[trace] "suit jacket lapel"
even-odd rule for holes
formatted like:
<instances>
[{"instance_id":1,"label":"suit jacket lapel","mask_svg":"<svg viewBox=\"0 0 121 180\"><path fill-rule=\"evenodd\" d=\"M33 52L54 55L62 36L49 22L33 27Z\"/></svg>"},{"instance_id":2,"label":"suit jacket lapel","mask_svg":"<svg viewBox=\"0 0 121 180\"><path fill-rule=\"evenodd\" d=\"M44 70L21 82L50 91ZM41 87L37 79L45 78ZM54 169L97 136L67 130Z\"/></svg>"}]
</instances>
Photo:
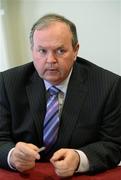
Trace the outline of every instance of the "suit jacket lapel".
<instances>
[{"instance_id":1,"label":"suit jacket lapel","mask_svg":"<svg viewBox=\"0 0 121 180\"><path fill-rule=\"evenodd\" d=\"M67 147L68 144L71 137L72 132L74 128L80 112L81 108L83 108L83 103L86 96L87 90L85 83L84 83L86 79L87 74L83 68L82 68L81 72L77 65L74 66L73 72L70 79L67 91L67 93L64 104L62 113L60 127L59 132L59 136L57 141L56 148L60 147Z\"/></svg>"},{"instance_id":2,"label":"suit jacket lapel","mask_svg":"<svg viewBox=\"0 0 121 180\"><path fill-rule=\"evenodd\" d=\"M39 142L42 142L42 135L43 129L42 131L42 126L45 114L46 108L46 97L45 88L43 80L39 77L37 73L35 72L31 79L30 83L27 85L26 89L28 97L28 98L30 105L32 117L33 120L38 134L37 135Z\"/></svg>"}]
</instances>

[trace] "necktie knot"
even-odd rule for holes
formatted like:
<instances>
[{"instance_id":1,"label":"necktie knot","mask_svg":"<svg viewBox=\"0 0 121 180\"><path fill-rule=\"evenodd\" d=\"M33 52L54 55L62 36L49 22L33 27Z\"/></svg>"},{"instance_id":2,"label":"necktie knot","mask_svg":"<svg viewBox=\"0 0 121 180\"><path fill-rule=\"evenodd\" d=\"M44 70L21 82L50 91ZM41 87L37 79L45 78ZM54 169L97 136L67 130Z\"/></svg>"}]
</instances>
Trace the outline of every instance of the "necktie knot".
<instances>
[{"instance_id":1,"label":"necktie knot","mask_svg":"<svg viewBox=\"0 0 121 180\"><path fill-rule=\"evenodd\" d=\"M51 86L48 91L49 91L49 93L51 96L56 95L59 93L59 89L54 86Z\"/></svg>"}]
</instances>

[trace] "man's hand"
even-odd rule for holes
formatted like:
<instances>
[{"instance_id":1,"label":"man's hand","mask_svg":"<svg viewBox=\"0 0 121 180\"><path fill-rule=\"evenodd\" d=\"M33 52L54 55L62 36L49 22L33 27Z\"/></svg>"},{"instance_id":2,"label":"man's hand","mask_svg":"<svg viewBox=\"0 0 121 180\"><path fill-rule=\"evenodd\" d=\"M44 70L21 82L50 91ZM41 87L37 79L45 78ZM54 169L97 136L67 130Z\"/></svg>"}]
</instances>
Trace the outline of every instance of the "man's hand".
<instances>
[{"instance_id":1,"label":"man's hand","mask_svg":"<svg viewBox=\"0 0 121 180\"><path fill-rule=\"evenodd\" d=\"M39 148L36 146L35 145L22 142L18 142L15 147L15 148L12 152L10 158L10 164L14 167L19 171L22 172L26 171L35 167L35 162L36 158L38 161L40 158L40 156L38 152L39 152Z\"/></svg>"},{"instance_id":2,"label":"man's hand","mask_svg":"<svg viewBox=\"0 0 121 180\"><path fill-rule=\"evenodd\" d=\"M65 177L72 176L77 168L80 162L80 158L77 152L72 149L61 149L57 151L56 151L50 160L50 161L53 165L55 167L55 171L57 175L61 177Z\"/></svg>"}]
</instances>

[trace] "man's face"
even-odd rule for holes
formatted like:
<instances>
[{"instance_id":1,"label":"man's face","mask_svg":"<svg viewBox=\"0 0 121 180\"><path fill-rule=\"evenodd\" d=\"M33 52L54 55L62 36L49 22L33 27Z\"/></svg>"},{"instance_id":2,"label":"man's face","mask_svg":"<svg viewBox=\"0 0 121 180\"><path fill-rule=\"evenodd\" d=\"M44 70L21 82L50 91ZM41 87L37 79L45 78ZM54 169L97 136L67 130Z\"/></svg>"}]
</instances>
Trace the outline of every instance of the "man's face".
<instances>
[{"instance_id":1,"label":"man's face","mask_svg":"<svg viewBox=\"0 0 121 180\"><path fill-rule=\"evenodd\" d=\"M35 30L33 38L33 44L32 53L34 61L34 65L40 77L46 80L52 84L54 85L58 85L60 83L65 80L68 75L73 64L76 59L77 54L79 46L78 43L75 48L73 48L72 43L72 34L69 29L69 27L64 23L60 22L56 22L52 24L39 30Z\"/></svg>"}]
</instances>

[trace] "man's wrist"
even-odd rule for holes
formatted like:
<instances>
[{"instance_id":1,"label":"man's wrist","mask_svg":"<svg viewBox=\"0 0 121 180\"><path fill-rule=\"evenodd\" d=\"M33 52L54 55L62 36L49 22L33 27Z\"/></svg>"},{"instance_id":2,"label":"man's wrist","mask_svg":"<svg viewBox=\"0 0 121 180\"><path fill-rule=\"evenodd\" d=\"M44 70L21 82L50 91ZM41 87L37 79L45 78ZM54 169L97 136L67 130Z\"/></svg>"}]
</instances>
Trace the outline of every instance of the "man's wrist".
<instances>
[{"instance_id":1,"label":"man's wrist","mask_svg":"<svg viewBox=\"0 0 121 180\"><path fill-rule=\"evenodd\" d=\"M80 173L87 172L89 169L89 163L88 159L86 155L83 151L79 150L76 150L75 148L75 150L78 154L80 158L80 161L77 168L75 172L82 172Z\"/></svg>"},{"instance_id":2,"label":"man's wrist","mask_svg":"<svg viewBox=\"0 0 121 180\"><path fill-rule=\"evenodd\" d=\"M16 168L12 165L10 161L11 155L13 151L15 148L13 148L9 151L7 159L8 164L11 169L16 170Z\"/></svg>"}]
</instances>

